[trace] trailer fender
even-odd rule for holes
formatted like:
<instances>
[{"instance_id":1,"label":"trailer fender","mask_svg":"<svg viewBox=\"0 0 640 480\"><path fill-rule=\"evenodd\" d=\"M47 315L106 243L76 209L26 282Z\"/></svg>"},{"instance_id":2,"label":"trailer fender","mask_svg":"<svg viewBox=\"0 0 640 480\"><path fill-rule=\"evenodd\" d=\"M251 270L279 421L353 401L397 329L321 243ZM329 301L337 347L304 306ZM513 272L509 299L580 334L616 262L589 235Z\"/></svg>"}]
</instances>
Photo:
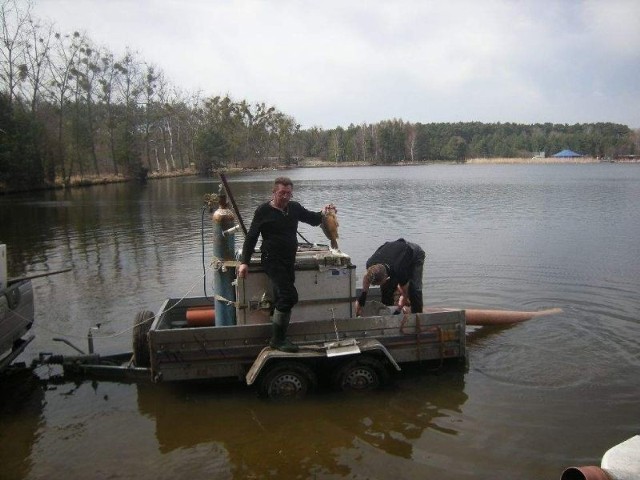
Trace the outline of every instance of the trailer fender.
<instances>
[{"instance_id":1,"label":"trailer fender","mask_svg":"<svg viewBox=\"0 0 640 480\"><path fill-rule=\"evenodd\" d=\"M268 362L273 359L293 359L316 358L322 358L327 356L327 347L323 344L314 344L310 345L299 345L300 349L296 352L285 352L268 347L265 347L259 354L246 375L246 381L247 385L252 385L259 376L261 372ZM377 351L384 355L395 370L400 371L401 369L397 362L386 348L377 339L366 339L357 341L361 353L353 355L353 357L365 352L372 352Z\"/></svg>"},{"instance_id":2,"label":"trailer fender","mask_svg":"<svg viewBox=\"0 0 640 480\"><path fill-rule=\"evenodd\" d=\"M285 352L268 347L265 347L259 354L246 375L246 381L247 385L252 385L259 376L261 372L270 360L275 359L291 359L314 358L325 356L323 351L319 349L306 347L301 347L298 352Z\"/></svg>"},{"instance_id":3,"label":"trailer fender","mask_svg":"<svg viewBox=\"0 0 640 480\"><path fill-rule=\"evenodd\" d=\"M393 367L397 371L401 371L401 368L395 359L383 344L381 344L378 340L372 339L367 339L358 343L362 352L373 352L377 351L382 353Z\"/></svg>"}]
</instances>

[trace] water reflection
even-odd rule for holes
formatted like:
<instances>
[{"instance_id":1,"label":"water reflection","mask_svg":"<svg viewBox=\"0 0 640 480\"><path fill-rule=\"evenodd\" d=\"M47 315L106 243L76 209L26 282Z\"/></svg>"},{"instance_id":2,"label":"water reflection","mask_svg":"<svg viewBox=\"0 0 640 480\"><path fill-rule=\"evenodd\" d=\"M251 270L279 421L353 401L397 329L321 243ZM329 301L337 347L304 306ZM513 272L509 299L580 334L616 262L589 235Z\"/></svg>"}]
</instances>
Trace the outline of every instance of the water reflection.
<instances>
[{"instance_id":1,"label":"water reflection","mask_svg":"<svg viewBox=\"0 0 640 480\"><path fill-rule=\"evenodd\" d=\"M6 431L33 444L14 453L15 478L51 478L64 469L74 478L120 476L141 478L268 477L277 471L302 477L405 478L491 478L497 464L506 478L556 478L567 464L598 461L605 450L640 429L639 339L640 217L640 168L609 164L540 166L423 166L419 167L296 169L285 172L293 178L295 199L312 209L331 201L339 208L341 250L349 254L360 276L366 259L382 242L402 236L423 246L427 252L424 283L425 305L534 310L560 306L564 313L503 329L474 330L468 337L469 371L414 377L393 390L359 400L323 394L289 410L264 404L245 391L154 387L158 389L106 382L57 385L31 391L34 409L7 404L11 413L32 412L14 423L2 417L0 435ZM217 179L177 178L150 182L144 187L122 184L75 190L0 197L0 240L8 245L10 276L73 266L71 273L33 280L36 302L35 339L20 359L28 362L40 352L74 353L51 339L62 335L84 348L88 329L101 322L94 344L101 354L130 350L130 327L138 310L157 310L165 298L202 294L202 195L218 191ZM228 176L247 225L256 206L269 197L273 178L283 172L265 171ZM326 241L318 229L303 225L300 233L313 241ZM210 219L204 214L205 259L210 258ZM281 452L292 452L295 466L288 466Z\"/></svg>"},{"instance_id":2,"label":"water reflection","mask_svg":"<svg viewBox=\"0 0 640 480\"><path fill-rule=\"evenodd\" d=\"M0 445L0 463L2 471L0 477L7 478L27 478L31 467L30 457L33 446L37 441L43 413L46 383L42 381L30 371L22 370L3 375L0 379Z\"/></svg>"},{"instance_id":3,"label":"water reflection","mask_svg":"<svg viewBox=\"0 0 640 480\"><path fill-rule=\"evenodd\" d=\"M368 395L320 394L296 404L280 404L256 400L253 395L234 390L228 385L222 392L218 386L200 384L189 386L137 385L139 411L155 421L156 437L162 454L168 454L175 450L188 451L203 445L217 445L236 477L257 477L270 476L282 478L308 478L321 472L325 474L348 475L351 470L343 459L357 459L363 451L374 449L378 454L410 460L414 453L414 443L430 428L446 435L457 435L455 428L442 426L441 419L460 411L468 396L464 393L464 378L461 366L448 365L436 375L425 371L423 366L408 367L394 389Z\"/></svg>"}]
</instances>

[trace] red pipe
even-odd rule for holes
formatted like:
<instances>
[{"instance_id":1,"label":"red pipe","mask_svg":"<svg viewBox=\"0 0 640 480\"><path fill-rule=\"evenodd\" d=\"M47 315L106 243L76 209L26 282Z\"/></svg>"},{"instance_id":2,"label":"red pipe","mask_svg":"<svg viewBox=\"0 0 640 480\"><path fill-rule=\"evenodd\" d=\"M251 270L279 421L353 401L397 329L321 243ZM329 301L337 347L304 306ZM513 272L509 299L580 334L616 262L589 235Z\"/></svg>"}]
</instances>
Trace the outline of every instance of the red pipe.
<instances>
[{"instance_id":1,"label":"red pipe","mask_svg":"<svg viewBox=\"0 0 640 480\"><path fill-rule=\"evenodd\" d=\"M560 480L611 480L611 478L606 471L596 466L582 466L580 467L571 467L565 470L562 475Z\"/></svg>"},{"instance_id":2,"label":"red pipe","mask_svg":"<svg viewBox=\"0 0 640 480\"><path fill-rule=\"evenodd\" d=\"M215 323L215 312L213 306L207 306L203 307L189 307L186 312L187 326L192 327L213 326Z\"/></svg>"},{"instance_id":3,"label":"red pipe","mask_svg":"<svg viewBox=\"0 0 640 480\"><path fill-rule=\"evenodd\" d=\"M466 325L488 326L493 325L504 325L522 322L529 320L536 317L561 313L563 309L558 308L536 311L517 311L495 310L465 309Z\"/></svg>"},{"instance_id":4,"label":"red pipe","mask_svg":"<svg viewBox=\"0 0 640 480\"><path fill-rule=\"evenodd\" d=\"M482 326L507 325L523 322L536 317L561 313L563 309L555 308L537 311L519 311L497 310L449 308L445 310L465 310L466 325ZM429 313L438 312L443 310L443 308L424 307L422 312Z\"/></svg>"}]
</instances>

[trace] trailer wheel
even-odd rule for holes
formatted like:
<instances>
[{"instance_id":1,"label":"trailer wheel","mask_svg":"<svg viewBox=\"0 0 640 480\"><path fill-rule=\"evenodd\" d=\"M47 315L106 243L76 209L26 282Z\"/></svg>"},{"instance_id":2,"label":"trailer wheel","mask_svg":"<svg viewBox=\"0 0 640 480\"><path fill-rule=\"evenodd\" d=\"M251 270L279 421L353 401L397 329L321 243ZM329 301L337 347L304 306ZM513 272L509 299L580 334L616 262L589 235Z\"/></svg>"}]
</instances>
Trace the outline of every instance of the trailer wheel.
<instances>
[{"instance_id":1,"label":"trailer wheel","mask_svg":"<svg viewBox=\"0 0 640 480\"><path fill-rule=\"evenodd\" d=\"M268 370L264 375L260 383L260 394L272 400L297 400L303 398L308 392L313 390L317 384L317 376L309 367L302 363L298 362L287 361L278 363Z\"/></svg>"},{"instance_id":2,"label":"trailer wheel","mask_svg":"<svg viewBox=\"0 0 640 480\"><path fill-rule=\"evenodd\" d=\"M388 383L390 375L388 370L382 362L376 358L368 355L362 355L348 361L337 368L333 376L333 383L339 389L346 392L365 392L377 389Z\"/></svg>"},{"instance_id":3,"label":"trailer wheel","mask_svg":"<svg viewBox=\"0 0 640 480\"><path fill-rule=\"evenodd\" d=\"M138 312L134 320L133 333L133 361L136 367L150 367L150 357L148 335L151 325L155 316L153 312L147 310Z\"/></svg>"}]
</instances>

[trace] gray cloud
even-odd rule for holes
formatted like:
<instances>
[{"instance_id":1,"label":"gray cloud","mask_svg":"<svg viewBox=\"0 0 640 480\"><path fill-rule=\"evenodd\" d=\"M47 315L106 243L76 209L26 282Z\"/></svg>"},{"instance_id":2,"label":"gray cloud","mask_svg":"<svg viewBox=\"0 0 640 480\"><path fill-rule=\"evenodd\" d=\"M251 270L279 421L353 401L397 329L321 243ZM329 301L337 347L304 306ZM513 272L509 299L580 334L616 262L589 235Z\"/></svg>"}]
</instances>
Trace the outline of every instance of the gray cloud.
<instances>
[{"instance_id":1,"label":"gray cloud","mask_svg":"<svg viewBox=\"0 0 640 480\"><path fill-rule=\"evenodd\" d=\"M417 122L458 121L509 122L550 122L567 123L609 121L640 127L640 28L640 2L633 0L543 1L408 1L272 1L82 0L38 0L35 14L53 20L61 31L83 30L95 41L118 53L128 46L140 52L141 57L161 67L173 83L188 90L201 90L206 95L230 93L234 98L269 102L307 126L328 127L396 118Z\"/></svg>"}]
</instances>

